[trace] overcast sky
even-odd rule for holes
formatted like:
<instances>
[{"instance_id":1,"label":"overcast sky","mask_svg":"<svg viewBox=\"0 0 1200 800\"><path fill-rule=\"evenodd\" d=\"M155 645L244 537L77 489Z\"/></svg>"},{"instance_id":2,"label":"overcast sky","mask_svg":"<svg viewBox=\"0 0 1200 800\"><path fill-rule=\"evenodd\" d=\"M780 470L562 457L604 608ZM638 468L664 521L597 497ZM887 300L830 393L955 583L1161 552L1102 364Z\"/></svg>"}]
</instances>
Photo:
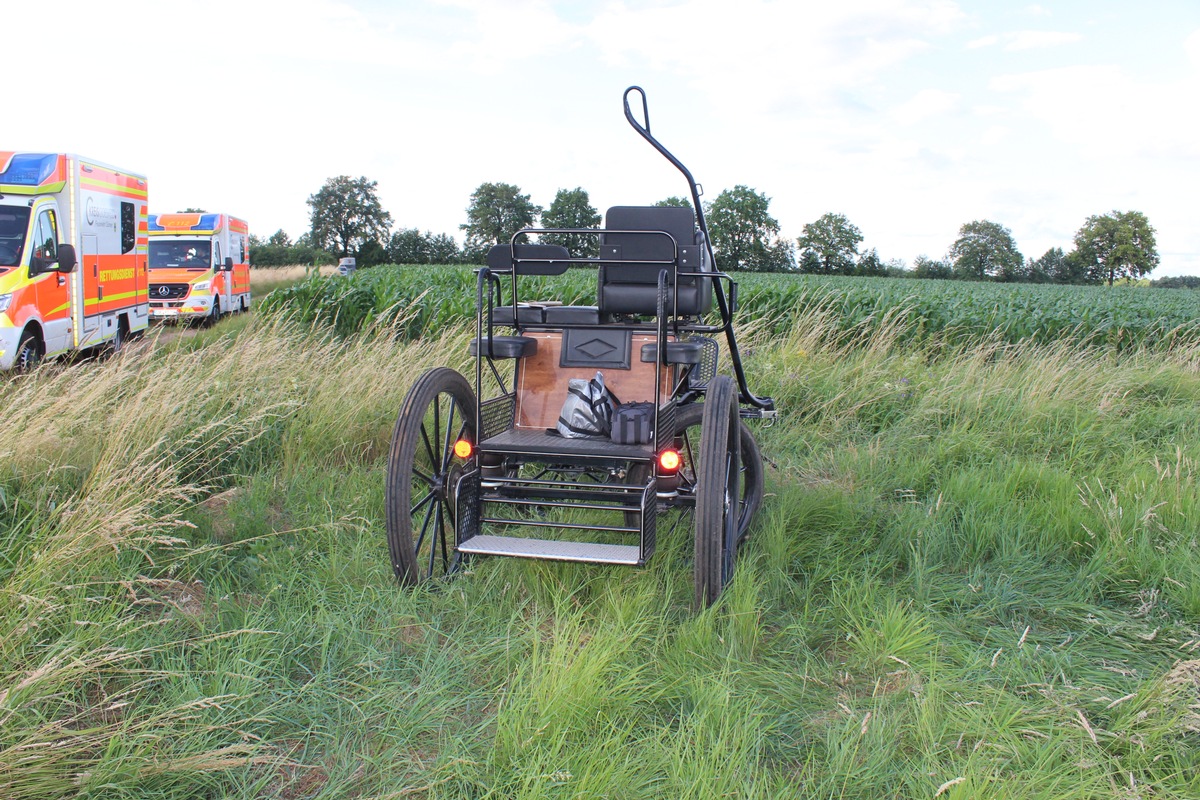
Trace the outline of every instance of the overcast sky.
<instances>
[{"instance_id":1,"label":"overcast sky","mask_svg":"<svg viewBox=\"0 0 1200 800\"><path fill-rule=\"evenodd\" d=\"M3 7L7 96L0 117L0 149L78 152L149 176L151 212L195 206L242 215L261 237L283 228L293 239L309 227L306 200L332 175L372 178L396 225L458 236L471 192L484 181L514 183L545 207L560 188L584 187L596 207L645 204L688 191L682 177L627 126L620 95L632 83L646 88L653 132L690 168L710 199L740 183L771 197L771 211L789 238L826 212L845 213L884 260L943 256L965 222L987 218L1010 228L1022 253L1035 258L1054 245L1070 250L1073 236L1089 215L1138 209L1156 229L1162 264L1154 276L1200 273L1200 1L956 2L949 0L666 0L613 2L308 0L171 2L58 0L52 5L11 0Z\"/></svg>"}]
</instances>

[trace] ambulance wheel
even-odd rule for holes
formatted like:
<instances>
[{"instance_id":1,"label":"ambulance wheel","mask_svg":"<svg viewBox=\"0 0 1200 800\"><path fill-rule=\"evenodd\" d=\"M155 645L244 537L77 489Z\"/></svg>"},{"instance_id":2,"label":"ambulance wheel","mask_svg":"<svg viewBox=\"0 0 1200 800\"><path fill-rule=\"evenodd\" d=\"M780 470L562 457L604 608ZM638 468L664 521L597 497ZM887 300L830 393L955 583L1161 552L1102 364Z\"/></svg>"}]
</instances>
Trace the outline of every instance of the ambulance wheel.
<instances>
[{"instance_id":1,"label":"ambulance wheel","mask_svg":"<svg viewBox=\"0 0 1200 800\"><path fill-rule=\"evenodd\" d=\"M698 611L713 604L732 577L738 541L738 509L741 451L738 426L739 418L737 399L732 380L727 376L718 376L709 384L701 425L701 450L696 491L694 561L694 603Z\"/></svg>"},{"instance_id":2,"label":"ambulance wheel","mask_svg":"<svg viewBox=\"0 0 1200 800\"><path fill-rule=\"evenodd\" d=\"M411 585L452 573L459 567L461 557L456 551L456 488L466 463L454 454L454 443L462 437L475 444L476 397L465 377L452 369L441 367L426 372L409 391L397 420L391 444L385 484L386 531L393 570L402 584Z\"/></svg>"},{"instance_id":3,"label":"ambulance wheel","mask_svg":"<svg viewBox=\"0 0 1200 800\"><path fill-rule=\"evenodd\" d=\"M215 298L207 320L209 326L215 325L221 319L221 311L219 299Z\"/></svg>"},{"instance_id":4,"label":"ambulance wheel","mask_svg":"<svg viewBox=\"0 0 1200 800\"><path fill-rule=\"evenodd\" d=\"M21 337L14 361L14 368L20 372L33 371L41 361L42 355L39 339L36 334L28 332Z\"/></svg>"},{"instance_id":5,"label":"ambulance wheel","mask_svg":"<svg viewBox=\"0 0 1200 800\"><path fill-rule=\"evenodd\" d=\"M749 426L739 418L738 425L741 453L740 469L741 473L738 519L738 539L739 543L745 538L754 516L761 504L764 490L764 468L760 449ZM675 443L682 456L682 466L680 470L679 495L684 502L691 503L695 501L698 476L698 459L702 451L701 439L704 404L689 404L677 409Z\"/></svg>"}]
</instances>

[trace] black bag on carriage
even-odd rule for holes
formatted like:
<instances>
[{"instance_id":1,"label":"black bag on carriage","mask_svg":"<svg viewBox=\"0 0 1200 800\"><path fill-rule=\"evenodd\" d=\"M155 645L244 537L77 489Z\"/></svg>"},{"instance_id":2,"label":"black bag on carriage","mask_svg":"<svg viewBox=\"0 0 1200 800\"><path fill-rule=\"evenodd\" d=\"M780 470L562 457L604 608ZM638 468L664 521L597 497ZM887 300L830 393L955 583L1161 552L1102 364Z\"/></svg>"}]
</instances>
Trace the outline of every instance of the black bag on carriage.
<instances>
[{"instance_id":1,"label":"black bag on carriage","mask_svg":"<svg viewBox=\"0 0 1200 800\"><path fill-rule=\"evenodd\" d=\"M655 411L653 402L633 402L619 405L614 410L612 423L611 438L613 442L624 444L642 444L652 442Z\"/></svg>"},{"instance_id":2,"label":"black bag on carriage","mask_svg":"<svg viewBox=\"0 0 1200 800\"><path fill-rule=\"evenodd\" d=\"M555 429L558 434L566 438L608 438L612 430L613 412L619 402L613 394L605 387L602 373L598 371L592 380L574 379L568 380L568 395L563 406Z\"/></svg>"}]
</instances>

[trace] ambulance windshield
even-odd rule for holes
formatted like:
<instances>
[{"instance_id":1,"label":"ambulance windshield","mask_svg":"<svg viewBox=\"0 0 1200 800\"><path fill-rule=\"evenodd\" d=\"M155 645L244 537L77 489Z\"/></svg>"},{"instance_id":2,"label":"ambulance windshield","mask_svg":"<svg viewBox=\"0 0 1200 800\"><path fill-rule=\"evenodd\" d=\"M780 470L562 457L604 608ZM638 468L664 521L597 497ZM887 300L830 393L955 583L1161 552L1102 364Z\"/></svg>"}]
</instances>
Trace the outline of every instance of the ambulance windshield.
<instances>
[{"instance_id":1,"label":"ambulance windshield","mask_svg":"<svg viewBox=\"0 0 1200 800\"><path fill-rule=\"evenodd\" d=\"M20 263L29 219L30 209L26 206L0 206L0 270L16 266Z\"/></svg>"},{"instance_id":2,"label":"ambulance windshield","mask_svg":"<svg viewBox=\"0 0 1200 800\"><path fill-rule=\"evenodd\" d=\"M208 240L186 240L156 241L152 239L149 243L149 265L150 269L161 268L178 268L209 269L211 264L211 246Z\"/></svg>"}]
</instances>

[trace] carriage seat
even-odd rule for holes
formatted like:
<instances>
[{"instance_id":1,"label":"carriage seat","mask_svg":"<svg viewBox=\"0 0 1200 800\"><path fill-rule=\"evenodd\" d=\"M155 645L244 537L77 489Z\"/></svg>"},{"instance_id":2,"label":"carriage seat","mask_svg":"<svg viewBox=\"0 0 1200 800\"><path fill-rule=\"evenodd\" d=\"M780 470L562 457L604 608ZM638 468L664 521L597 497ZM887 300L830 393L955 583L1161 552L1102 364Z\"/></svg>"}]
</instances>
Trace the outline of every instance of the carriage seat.
<instances>
[{"instance_id":1,"label":"carriage seat","mask_svg":"<svg viewBox=\"0 0 1200 800\"><path fill-rule=\"evenodd\" d=\"M515 270L517 275L562 275L569 266L570 254L566 248L558 245L530 244L505 245L501 244L490 248L487 258L488 267L494 271L504 271ZM495 306L492 310L492 324L513 327L553 327L565 325L598 325L601 318L596 306L567 306L539 303L518 303L515 315L512 304Z\"/></svg>"},{"instance_id":2,"label":"carriage seat","mask_svg":"<svg viewBox=\"0 0 1200 800\"><path fill-rule=\"evenodd\" d=\"M544 310L544 317L543 322L549 327L568 325L589 325L594 326L600 323L599 311L597 306L547 306Z\"/></svg>"},{"instance_id":3,"label":"carriage seat","mask_svg":"<svg viewBox=\"0 0 1200 800\"><path fill-rule=\"evenodd\" d=\"M511 327L535 325L540 325L544 323L544 306L527 304L522 303L517 306L514 323L514 310L512 305L504 305L494 306L492 310L492 324Z\"/></svg>"},{"instance_id":4,"label":"carriage seat","mask_svg":"<svg viewBox=\"0 0 1200 800\"><path fill-rule=\"evenodd\" d=\"M666 345L666 363L674 365L697 365L701 363L703 350L702 346L699 342L685 341L668 341ZM643 362L653 362L657 359L658 348L656 343L649 343L642 346L640 353L640 357Z\"/></svg>"},{"instance_id":5,"label":"carriage seat","mask_svg":"<svg viewBox=\"0 0 1200 800\"><path fill-rule=\"evenodd\" d=\"M712 295L711 279L694 275L675 277L675 271L684 272L710 271L711 267L703 260L703 236L697 229L693 210L685 207L647 207L620 206L609 208L605 218L605 229L600 238L600 264L598 310L602 319L618 314L657 315L657 287L659 273L666 268L669 282L668 313L694 317L711 309Z\"/></svg>"},{"instance_id":6,"label":"carriage seat","mask_svg":"<svg viewBox=\"0 0 1200 800\"><path fill-rule=\"evenodd\" d=\"M485 336L481 339L473 339L469 344L469 354L474 357L480 355L489 356L489 340L491 345L490 358L519 359L530 357L537 353L537 340L531 337L519 336L494 336L489 338Z\"/></svg>"}]
</instances>

